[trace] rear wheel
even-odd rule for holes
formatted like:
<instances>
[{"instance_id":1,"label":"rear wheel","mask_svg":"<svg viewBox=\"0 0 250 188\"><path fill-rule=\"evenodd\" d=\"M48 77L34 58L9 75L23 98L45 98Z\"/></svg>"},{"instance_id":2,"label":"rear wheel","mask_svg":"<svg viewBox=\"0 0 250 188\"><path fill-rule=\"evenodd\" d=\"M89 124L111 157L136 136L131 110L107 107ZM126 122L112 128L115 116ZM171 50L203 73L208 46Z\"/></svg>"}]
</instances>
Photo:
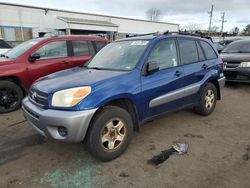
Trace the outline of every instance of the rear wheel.
<instances>
[{"instance_id":1,"label":"rear wheel","mask_svg":"<svg viewBox=\"0 0 250 188\"><path fill-rule=\"evenodd\" d=\"M195 108L195 110L198 114L206 116L206 115L210 115L214 110L216 105L217 99L217 90L214 84L210 83L208 83L206 87L204 89L201 97L198 104Z\"/></svg>"},{"instance_id":2,"label":"rear wheel","mask_svg":"<svg viewBox=\"0 0 250 188\"><path fill-rule=\"evenodd\" d=\"M5 113L13 111L17 109L21 106L21 102L24 96L22 89L19 86L14 83L10 81L0 81L0 113Z\"/></svg>"},{"instance_id":3,"label":"rear wheel","mask_svg":"<svg viewBox=\"0 0 250 188\"><path fill-rule=\"evenodd\" d=\"M113 106L107 106L102 109L94 118L90 126L90 129L88 133L87 140L87 145L89 150L92 155L99 159L103 161L107 161L112 160L121 155L127 148L132 138L133 134L133 123L130 114L125 110L121 108Z\"/></svg>"}]
</instances>

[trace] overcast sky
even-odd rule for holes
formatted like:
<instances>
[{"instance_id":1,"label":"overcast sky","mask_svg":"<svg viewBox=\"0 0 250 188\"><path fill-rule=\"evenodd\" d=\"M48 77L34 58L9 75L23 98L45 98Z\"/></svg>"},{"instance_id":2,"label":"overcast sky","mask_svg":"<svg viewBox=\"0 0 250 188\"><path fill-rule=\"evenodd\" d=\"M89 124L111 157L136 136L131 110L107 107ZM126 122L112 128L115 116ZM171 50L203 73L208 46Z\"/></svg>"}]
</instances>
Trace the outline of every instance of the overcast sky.
<instances>
[{"instance_id":1,"label":"overcast sky","mask_svg":"<svg viewBox=\"0 0 250 188\"><path fill-rule=\"evenodd\" d=\"M234 27L238 26L241 30L248 24L250 24L250 0L208 0L204 1L200 0L106 0L108 1L100 0L44 0L40 1L34 0L0 0L2 2L14 3L37 6L77 11L100 14L104 14L118 16L142 19L146 19L145 13L147 9L151 8L155 8L160 9L163 15L160 21L178 23L183 27L188 23L192 23L201 24L203 29L208 29L209 17L208 12L211 8L211 5L214 4L214 10L213 25L221 27L221 13L225 11L225 17L227 21L225 24L225 30L230 30Z\"/></svg>"}]
</instances>

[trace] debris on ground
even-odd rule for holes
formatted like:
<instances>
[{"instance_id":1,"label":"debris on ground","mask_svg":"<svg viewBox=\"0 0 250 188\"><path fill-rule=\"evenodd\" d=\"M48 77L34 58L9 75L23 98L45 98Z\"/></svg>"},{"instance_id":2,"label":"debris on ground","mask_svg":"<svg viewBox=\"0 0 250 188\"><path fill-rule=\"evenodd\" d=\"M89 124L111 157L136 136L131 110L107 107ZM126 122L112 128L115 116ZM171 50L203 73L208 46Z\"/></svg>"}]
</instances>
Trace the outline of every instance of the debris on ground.
<instances>
[{"instance_id":1,"label":"debris on ground","mask_svg":"<svg viewBox=\"0 0 250 188\"><path fill-rule=\"evenodd\" d=\"M190 133L186 133L188 134L184 134L184 137L191 138L204 138L204 136Z\"/></svg>"},{"instance_id":2,"label":"debris on ground","mask_svg":"<svg viewBox=\"0 0 250 188\"><path fill-rule=\"evenodd\" d=\"M121 172L119 176L122 177L129 177L129 175L125 172Z\"/></svg>"},{"instance_id":3,"label":"debris on ground","mask_svg":"<svg viewBox=\"0 0 250 188\"><path fill-rule=\"evenodd\" d=\"M184 143L175 143L170 149L162 151L159 155L153 156L153 158L147 161L149 165L150 164L154 165L156 166L162 163L168 159L172 154L176 153L180 155L187 153L188 148L188 144Z\"/></svg>"},{"instance_id":4,"label":"debris on ground","mask_svg":"<svg viewBox=\"0 0 250 188\"><path fill-rule=\"evenodd\" d=\"M28 120L23 120L9 125L8 126L8 127L12 127L23 123L27 121Z\"/></svg>"},{"instance_id":5,"label":"debris on ground","mask_svg":"<svg viewBox=\"0 0 250 188\"><path fill-rule=\"evenodd\" d=\"M243 160L248 161L250 158L250 146L247 146L246 151L246 152L242 157Z\"/></svg>"},{"instance_id":6,"label":"debris on ground","mask_svg":"<svg viewBox=\"0 0 250 188\"><path fill-rule=\"evenodd\" d=\"M187 153L188 149L188 144L184 143L177 143L172 146L175 150L177 152L179 152L177 153L181 155Z\"/></svg>"}]
</instances>

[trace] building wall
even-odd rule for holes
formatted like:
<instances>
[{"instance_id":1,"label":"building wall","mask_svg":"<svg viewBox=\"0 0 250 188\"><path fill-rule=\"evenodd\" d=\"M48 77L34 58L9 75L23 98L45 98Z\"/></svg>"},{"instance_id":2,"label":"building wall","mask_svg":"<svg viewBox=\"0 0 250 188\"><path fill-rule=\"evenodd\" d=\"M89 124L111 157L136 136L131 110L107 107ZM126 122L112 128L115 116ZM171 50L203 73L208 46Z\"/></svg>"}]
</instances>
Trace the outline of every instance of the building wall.
<instances>
[{"instance_id":1,"label":"building wall","mask_svg":"<svg viewBox=\"0 0 250 188\"><path fill-rule=\"evenodd\" d=\"M19 5L14 6L9 4L4 3L0 3L0 27L2 28L11 26L11 27L15 28L15 34L16 40L22 39L22 33L19 32L20 28L30 28L35 30L36 32L40 30L45 31L53 29L64 29L70 28L74 29L85 30L108 31L121 33L126 34L139 34L155 32L159 31L161 32L169 30L170 31L178 31L180 25L160 22L151 22L143 20L129 19L109 16L90 14L75 12L64 11L51 9L30 7ZM90 25L76 24L69 24L63 21L58 19L58 17L67 17L84 19L104 21L107 21L118 25L119 27L112 27ZM24 29L23 35L25 40L32 37L32 32L34 35L34 32L27 29ZM3 35L3 29L2 32Z\"/></svg>"}]
</instances>

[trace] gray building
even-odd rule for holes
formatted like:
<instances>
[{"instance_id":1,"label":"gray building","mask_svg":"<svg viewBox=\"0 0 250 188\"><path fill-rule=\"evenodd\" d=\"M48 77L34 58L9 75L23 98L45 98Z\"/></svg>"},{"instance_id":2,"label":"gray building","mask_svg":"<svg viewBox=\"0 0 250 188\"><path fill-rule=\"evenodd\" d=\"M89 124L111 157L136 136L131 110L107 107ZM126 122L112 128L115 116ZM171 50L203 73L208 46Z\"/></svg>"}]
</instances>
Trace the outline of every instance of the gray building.
<instances>
[{"instance_id":1,"label":"gray building","mask_svg":"<svg viewBox=\"0 0 250 188\"><path fill-rule=\"evenodd\" d=\"M4 3L0 3L0 37L4 38L8 41L22 41L37 37L41 37L46 33L79 35L97 35L105 37L111 40L114 40L118 38L123 38L132 35L142 34L155 32L173 31L179 31L179 24L160 22L153 22L146 20L135 19L120 17L104 15L93 14L48 8L44 7L38 7L15 4Z\"/></svg>"}]
</instances>

